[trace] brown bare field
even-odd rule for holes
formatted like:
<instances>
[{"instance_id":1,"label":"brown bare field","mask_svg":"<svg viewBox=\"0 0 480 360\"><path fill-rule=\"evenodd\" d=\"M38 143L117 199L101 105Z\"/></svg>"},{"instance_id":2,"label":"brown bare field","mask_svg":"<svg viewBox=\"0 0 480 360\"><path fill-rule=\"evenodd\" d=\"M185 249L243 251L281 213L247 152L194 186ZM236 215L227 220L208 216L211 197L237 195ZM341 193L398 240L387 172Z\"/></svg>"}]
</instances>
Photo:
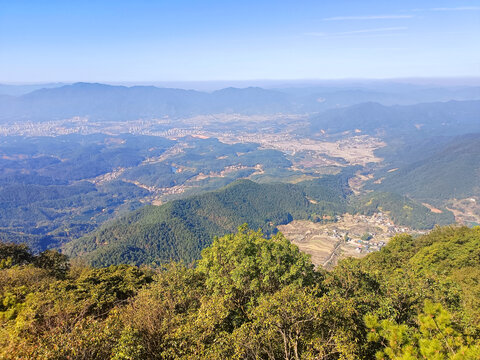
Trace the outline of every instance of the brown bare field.
<instances>
[{"instance_id":1,"label":"brown bare field","mask_svg":"<svg viewBox=\"0 0 480 360\"><path fill-rule=\"evenodd\" d=\"M387 216L381 212L372 216L344 214L335 222L323 224L304 220L296 220L286 225L278 226L278 229L294 244L298 246L300 250L310 255L313 263L317 266L321 266L328 269L333 267L341 259L347 257L361 257L371 252L380 250L389 240L395 234L406 232L411 230L395 226ZM367 233L373 238L367 241L361 240L362 236Z\"/></svg>"},{"instance_id":2,"label":"brown bare field","mask_svg":"<svg viewBox=\"0 0 480 360\"><path fill-rule=\"evenodd\" d=\"M472 198L460 199L452 199L447 202L446 208L454 214L456 221L462 224L480 224L480 199L477 197L470 197Z\"/></svg>"},{"instance_id":3,"label":"brown bare field","mask_svg":"<svg viewBox=\"0 0 480 360\"><path fill-rule=\"evenodd\" d=\"M422 203L422 205L426 207L433 213L439 214L443 213L443 211L427 203Z\"/></svg>"},{"instance_id":4,"label":"brown bare field","mask_svg":"<svg viewBox=\"0 0 480 360\"><path fill-rule=\"evenodd\" d=\"M310 151L318 155L322 154L332 158L341 158L347 161L351 165L364 165L371 162L377 163L383 160L375 156L373 151L386 145L382 140L366 135L360 135L352 136L336 141L329 141L306 138L300 138L287 133L276 134L270 133L262 133L260 137L258 133L243 133L239 134L211 133L210 135L217 138L221 141L226 143L249 142L260 143L263 148L276 149L289 154L293 154L301 152Z\"/></svg>"},{"instance_id":5,"label":"brown bare field","mask_svg":"<svg viewBox=\"0 0 480 360\"><path fill-rule=\"evenodd\" d=\"M364 185L366 181L373 179L374 175L372 173L365 175L360 172L362 171L357 171L354 177L353 177L348 180L349 186L351 188L355 195L357 195L361 193Z\"/></svg>"}]
</instances>

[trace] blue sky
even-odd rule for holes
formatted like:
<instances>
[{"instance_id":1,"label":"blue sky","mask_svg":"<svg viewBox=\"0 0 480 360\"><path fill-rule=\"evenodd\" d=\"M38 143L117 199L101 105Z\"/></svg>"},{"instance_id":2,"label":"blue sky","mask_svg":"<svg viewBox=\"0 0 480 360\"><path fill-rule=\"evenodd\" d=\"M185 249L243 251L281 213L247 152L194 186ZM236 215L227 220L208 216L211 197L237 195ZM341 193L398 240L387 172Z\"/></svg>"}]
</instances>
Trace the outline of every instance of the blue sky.
<instances>
[{"instance_id":1,"label":"blue sky","mask_svg":"<svg viewBox=\"0 0 480 360\"><path fill-rule=\"evenodd\" d=\"M48 1L0 0L0 82L89 81L193 81L216 80L378 78L480 76L480 1L343 1L323 1L201 0L195 1L111 0L76 0Z\"/></svg>"}]
</instances>

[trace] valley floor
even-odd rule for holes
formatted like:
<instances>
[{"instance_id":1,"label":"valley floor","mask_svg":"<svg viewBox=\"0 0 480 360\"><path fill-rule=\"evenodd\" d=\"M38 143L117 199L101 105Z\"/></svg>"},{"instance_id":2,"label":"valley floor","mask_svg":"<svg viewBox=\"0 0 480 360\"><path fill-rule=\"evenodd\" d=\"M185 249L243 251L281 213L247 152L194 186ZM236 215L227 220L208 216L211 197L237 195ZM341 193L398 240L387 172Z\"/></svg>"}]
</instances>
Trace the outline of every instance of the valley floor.
<instances>
[{"instance_id":1,"label":"valley floor","mask_svg":"<svg viewBox=\"0 0 480 360\"><path fill-rule=\"evenodd\" d=\"M281 225L277 227L289 240L300 248L300 250L311 255L311 260L317 267L321 266L327 268L331 268L337 264L340 259L347 257L362 257L369 253L379 250L384 247L391 237L397 234L406 233L412 234L413 233L420 234L421 232L415 232L411 229L406 227L397 226L390 220L386 214L380 212L370 216L345 214L337 217L335 222L323 223L316 223L305 220L296 220L286 225ZM366 240L367 236L371 239Z\"/></svg>"}]
</instances>

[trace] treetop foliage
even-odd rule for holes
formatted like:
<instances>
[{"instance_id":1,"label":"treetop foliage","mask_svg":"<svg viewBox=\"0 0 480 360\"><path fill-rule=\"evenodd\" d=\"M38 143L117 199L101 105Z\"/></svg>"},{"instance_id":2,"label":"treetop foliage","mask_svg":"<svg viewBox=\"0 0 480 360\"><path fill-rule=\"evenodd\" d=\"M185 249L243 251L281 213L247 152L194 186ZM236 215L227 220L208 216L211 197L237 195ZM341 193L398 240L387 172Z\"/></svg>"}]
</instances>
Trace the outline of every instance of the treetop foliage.
<instances>
[{"instance_id":1,"label":"treetop foliage","mask_svg":"<svg viewBox=\"0 0 480 360\"><path fill-rule=\"evenodd\" d=\"M314 268L309 259L279 233L267 239L260 230L255 231L242 224L236 233L215 238L212 244L202 251L201 258L193 266L172 262L155 269L143 269L128 265L93 268L76 264L66 265L64 255L52 252L34 255L23 245L3 245L0 252L3 266L0 270L0 359L110 359L114 360L159 359L323 359L331 360L376 359L478 359L480 351L479 261L480 235L478 228L452 227L437 228L429 234L418 238L405 235L395 237L379 252L362 259L346 259L330 272Z\"/></svg>"}]
</instances>

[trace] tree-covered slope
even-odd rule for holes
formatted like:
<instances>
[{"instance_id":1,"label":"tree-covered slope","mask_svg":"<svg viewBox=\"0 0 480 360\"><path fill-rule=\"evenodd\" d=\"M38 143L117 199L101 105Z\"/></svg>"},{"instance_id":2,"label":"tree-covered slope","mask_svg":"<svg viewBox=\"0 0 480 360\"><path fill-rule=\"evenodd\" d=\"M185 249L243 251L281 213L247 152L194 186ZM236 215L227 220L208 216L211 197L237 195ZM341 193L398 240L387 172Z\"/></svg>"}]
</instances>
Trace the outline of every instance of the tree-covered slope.
<instances>
[{"instance_id":1,"label":"tree-covered slope","mask_svg":"<svg viewBox=\"0 0 480 360\"><path fill-rule=\"evenodd\" d=\"M436 297L455 310L460 310L456 316L463 321L477 324L477 332L480 325L480 285L478 281L480 277L480 227L469 228L464 226L438 227L426 235L415 238L409 235L402 235L393 238L386 247L379 252L371 254L361 261L361 267L368 272L380 274L386 280L390 273L392 284L397 277L404 277L410 284L421 287L422 285L432 287L427 283L436 284L431 288ZM418 294L410 292L410 296L417 298Z\"/></svg>"},{"instance_id":2,"label":"tree-covered slope","mask_svg":"<svg viewBox=\"0 0 480 360\"><path fill-rule=\"evenodd\" d=\"M431 229L436 225L447 225L455 223L455 218L452 212L442 208L441 212L433 212L428 208L419 202L395 193L376 191L367 194L352 198L351 205L356 212L368 215L380 212L386 213L396 225L410 227L410 228L423 230L427 229Z\"/></svg>"},{"instance_id":3,"label":"tree-covered slope","mask_svg":"<svg viewBox=\"0 0 480 360\"><path fill-rule=\"evenodd\" d=\"M44 136L35 137L21 136L8 136L0 138L0 239L8 241L27 239L30 246L36 251L41 251L82 235L94 229L101 223L119 213L138 208L141 204L139 200L148 195L148 191L133 184L111 177L109 181L92 181L92 178L106 175L119 169L138 166L149 157L160 155L176 142L159 137L125 134L116 136L97 133L88 135L72 134L54 137Z\"/></svg>"},{"instance_id":4,"label":"tree-covered slope","mask_svg":"<svg viewBox=\"0 0 480 360\"><path fill-rule=\"evenodd\" d=\"M480 227L469 228L467 227L451 226L449 227L439 227L433 230L429 234L418 237L413 237L409 235L403 235L395 237L387 246L379 252L373 253L364 259L363 263L367 265L370 269L375 269L389 271L400 269L408 269L417 273L433 272L438 274L447 275L451 275L457 272L467 269L480 267Z\"/></svg>"},{"instance_id":5,"label":"tree-covered slope","mask_svg":"<svg viewBox=\"0 0 480 360\"><path fill-rule=\"evenodd\" d=\"M418 199L432 199L439 200L455 198L464 198L480 194L480 134L471 134L456 138L429 157L410 164L390 173L385 173L385 179L379 184L372 184L371 189L392 192L399 194L406 194Z\"/></svg>"},{"instance_id":6,"label":"tree-covered slope","mask_svg":"<svg viewBox=\"0 0 480 360\"><path fill-rule=\"evenodd\" d=\"M94 265L105 265L122 263L145 264L156 264L171 260L183 260L189 262L197 258L204 247L210 244L214 236L232 232L243 223L247 223L253 228L261 228L267 233L275 232L275 225L288 223L294 218L308 219L309 217L340 213L346 210L344 179L342 176L328 176L322 179L295 184L260 184L247 180L240 180L222 189L181 200L176 200L158 207L147 206L127 216L112 222L90 235L73 241L65 246L64 252L72 256L84 255L87 260Z\"/></svg>"},{"instance_id":7,"label":"tree-covered slope","mask_svg":"<svg viewBox=\"0 0 480 360\"><path fill-rule=\"evenodd\" d=\"M451 135L457 135L479 131L480 127L477 116L480 112L480 101L450 101L448 102L424 103L405 106L386 106L376 103L364 103L338 109L332 109L311 117L310 122L309 133L314 133L323 130L330 134L351 131L358 129L363 133L380 136L384 138L393 139L407 137L427 138L432 136Z\"/></svg>"}]
</instances>

